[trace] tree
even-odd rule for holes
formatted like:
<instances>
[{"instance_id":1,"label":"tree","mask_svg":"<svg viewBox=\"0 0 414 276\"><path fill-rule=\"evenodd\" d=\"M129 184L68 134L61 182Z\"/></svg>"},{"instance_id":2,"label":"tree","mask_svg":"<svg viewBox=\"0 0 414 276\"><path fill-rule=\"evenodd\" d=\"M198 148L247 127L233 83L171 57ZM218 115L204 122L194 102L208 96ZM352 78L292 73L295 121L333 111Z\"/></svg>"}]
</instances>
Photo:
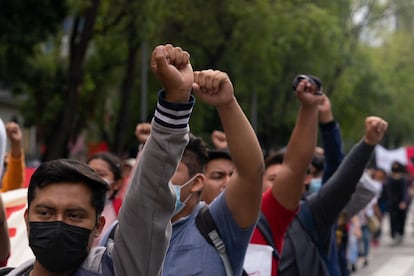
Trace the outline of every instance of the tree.
<instances>
[{"instance_id":1,"label":"tree","mask_svg":"<svg viewBox=\"0 0 414 276\"><path fill-rule=\"evenodd\" d=\"M163 38L168 41L187 47L192 54L193 63L196 69L212 68L227 71L234 81L238 98L245 109L249 108L252 94L257 94L259 115L257 131L264 148L279 146L287 142L296 112L295 103L290 93L291 82L297 73L312 73L319 76L323 72L329 72L332 67L331 61L336 56L340 34L337 19L326 10L311 3L304 3L299 10L295 1L276 2L272 1L207 1L196 1L186 2L186 9L182 10L185 1L170 1L167 6L168 13ZM218 120L207 112L197 113L192 118L192 128L199 132L218 128Z\"/></svg>"},{"instance_id":2,"label":"tree","mask_svg":"<svg viewBox=\"0 0 414 276\"><path fill-rule=\"evenodd\" d=\"M1 1L0 18L0 81L4 86L14 90L20 90L20 83L24 80L27 75L28 67L28 60L33 53L34 47L37 43L45 41L49 36L57 31L62 18L65 16L67 10L64 1L43 0L30 0L24 1L5 0Z\"/></svg>"},{"instance_id":3,"label":"tree","mask_svg":"<svg viewBox=\"0 0 414 276\"><path fill-rule=\"evenodd\" d=\"M412 22L409 15L413 5L408 0L388 1L365 0L271 1L214 0L210 1L162 1L92 0L88 1L68 0L65 13L52 13L60 6L47 8L38 15L53 19L55 25L42 29L41 36L36 32L26 40L21 37L13 44L7 43L0 45L0 71L6 69L8 51L16 51L16 62L21 55L25 70L11 68L2 80L11 84L25 95L24 115L26 124L38 126L41 141L48 147L44 160L67 156L69 146L86 128L90 140L106 140L114 152L121 154L128 146L137 146L133 132L136 122L130 118L145 118L143 104L139 98L139 85L146 84L147 68L138 67L139 63L149 63L142 55L143 45L148 45L150 49L157 44L171 43L189 50L194 70L213 68L228 72L234 83L238 99L254 125L264 150L283 147L287 142L294 123L298 104L291 94L291 82L298 73L310 73L321 77L325 91L330 97L347 146L353 144L360 134L354 123L371 114L383 116L399 128L390 127L385 141L391 145L403 143L412 132L409 118L413 115L407 105L411 98L410 64L411 58L412 39L409 34ZM213 109L197 104L191 122L192 131L206 138L213 129L220 128L219 120ZM159 87L150 74L148 78L148 91L156 91ZM143 101L156 102L156 93L151 93ZM389 27L396 14L398 18L397 30ZM68 56L61 46L66 38L69 42ZM0 39L6 38L12 41L12 31L9 36L0 33ZM44 26L45 22L41 20L33 26ZM63 28L58 24L66 18ZM10 5L20 5L9 0Z\"/></svg>"}]
</instances>

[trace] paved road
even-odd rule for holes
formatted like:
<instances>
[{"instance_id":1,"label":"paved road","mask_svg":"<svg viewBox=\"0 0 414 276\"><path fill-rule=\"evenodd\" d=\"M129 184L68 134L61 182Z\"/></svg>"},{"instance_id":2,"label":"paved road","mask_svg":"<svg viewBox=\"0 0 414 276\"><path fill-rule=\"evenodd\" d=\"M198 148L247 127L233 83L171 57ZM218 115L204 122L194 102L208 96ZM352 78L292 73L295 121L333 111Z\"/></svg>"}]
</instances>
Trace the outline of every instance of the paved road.
<instances>
[{"instance_id":1,"label":"paved road","mask_svg":"<svg viewBox=\"0 0 414 276\"><path fill-rule=\"evenodd\" d=\"M376 248L371 247L371 252L368 266L364 267L360 263L356 272L351 274L351 276L414 276L414 207L412 203L407 219L404 239L402 244L398 246L392 246L392 241L389 234L389 225L388 216L384 219L382 228L384 232L381 238L380 245Z\"/></svg>"}]
</instances>

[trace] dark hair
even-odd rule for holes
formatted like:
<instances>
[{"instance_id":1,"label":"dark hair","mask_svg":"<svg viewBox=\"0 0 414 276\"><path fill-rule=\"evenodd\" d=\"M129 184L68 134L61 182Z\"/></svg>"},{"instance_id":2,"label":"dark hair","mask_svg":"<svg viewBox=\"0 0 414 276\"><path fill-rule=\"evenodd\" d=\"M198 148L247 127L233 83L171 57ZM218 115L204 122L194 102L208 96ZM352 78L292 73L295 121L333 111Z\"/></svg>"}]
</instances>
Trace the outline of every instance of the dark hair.
<instances>
[{"instance_id":1,"label":"dark hair","mask_svg":"<svg viewBox=\"0 0 414 276\"><path fill-rule=\"evenodd\" d=\"M111 153L107 152L100 152L93 155L87 160L87 164L88 164L93 160L100 159L104 161L109 165L110 169L114 176L114 181L121 179L122 177L121 162L119 158L115 155Z\"/></svg>"},{"instance_id":2,"label":"dark hair","mask_svg":"<svg viewBox=\"0 0 414 276\"><path fill-rule=\"evenodd\" d=\"M278 152L270 154L270 155L266 157L265 162L265 167L266 169L271 166L273 165L282 164L284 160L284 151L278 151Z\"/></svg>"},{"instance_id":3,"label":"dark hair","mask_svg":"<svg viewBox=\"0 0 414 276\"><path fill-rule=\"evenodd\" d=\"M311 161L311 165L315 168L317 173L321 172L324 168L324 164L325 160L324 156L319 154L314 154Z\"/></svg>"},{"instance_id":4,"label":"dark hair","mask_svg":"<svg viewBox=\"0 0 414 276\"><path fill-rule=\"evenodd\" d=\"M207 151L208 155L208 159L207 162L209 162L213 160L220 159L228 159L226 160L232 161L232 159L230 153L228 149L208 149Z\"/></svg>"},{"instance_id":5,"label":"dark hair","mask_svg":"<svg viewBox=\"0 0 414 276\"><path fill-rule=\"evenodd\" d=\"M391 167L391 172L396 173L405 173L406 171L406 167L401 163L397 161L393 161Z\"/></svg>"},{"instance_id":6,"label":"dark hair","mask_svg":"<svg viewBox=\"0 0 414 276\"><path fill-rule=\"evenodd\" d=\"M33 174L30 180L27 197L28 207L30 208L31 203L35 196L36 189L41 189L50 184L54 184L67 182L78 183L82 183L88 186L92 193L91 204L95 207L97 216L101 214L104 208L106 197L106 193L108 189L108 184L98 176L97 176L93 170L84 163L76 160L66 159L59 159L55 160L49 161L40 165Z\"/></svg>"},{"instance_id":7,"label":"dark hair","mask_svg":"<svg viewBox=\"0 0 414 276\"><path fill-rule=\"evenodd\" d=\"M203 173L208 159L207 145L202 139L202 138L194 136L195 135L190 134L190 138L188 143L185 149L181 160L188 168L190 177L198 173Z\"/></svg>"}]
</instances>

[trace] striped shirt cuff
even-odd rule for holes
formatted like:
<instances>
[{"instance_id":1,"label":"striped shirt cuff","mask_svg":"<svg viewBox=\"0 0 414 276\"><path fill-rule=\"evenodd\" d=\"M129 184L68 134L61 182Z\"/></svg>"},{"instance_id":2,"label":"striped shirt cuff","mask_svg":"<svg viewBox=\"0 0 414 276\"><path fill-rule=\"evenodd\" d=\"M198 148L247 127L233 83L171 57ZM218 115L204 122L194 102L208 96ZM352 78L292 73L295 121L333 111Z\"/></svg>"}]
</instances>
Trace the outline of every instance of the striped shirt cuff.
<instances>
[{"instance_id":1,"label":"striped shirt cuff","mask_svg":"<svg viewBox=\"0 0 414 276\"><path fill-rule=\"evenodd\" d=\"M154 119L156 122L166 127L178 129L181 128L186 128L188 125L190 117L193 107L195 103L195 98L191 95L188 103L174 103L168 102L164 100L165 96L165 90L161 90L158 95L158 101L155 112Z\"/></svg>"}]
</instances>

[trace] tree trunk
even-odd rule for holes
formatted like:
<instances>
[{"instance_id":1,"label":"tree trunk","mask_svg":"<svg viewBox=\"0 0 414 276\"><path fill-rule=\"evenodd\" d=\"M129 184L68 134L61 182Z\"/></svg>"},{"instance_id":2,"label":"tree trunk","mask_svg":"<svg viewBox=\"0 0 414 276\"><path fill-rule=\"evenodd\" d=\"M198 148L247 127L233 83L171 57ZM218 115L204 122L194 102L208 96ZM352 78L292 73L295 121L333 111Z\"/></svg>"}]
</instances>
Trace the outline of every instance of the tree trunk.
<instances>
[{"instance_id":1,"label":"tree trunk","mask_svg":"<svg viewBox=\"0 0 414 276\"><path fill-rule=\"evenodd\" d=\"M57 127L54 137L49 137L49 142L46 146L46 151L43 157L44 161L67 157L68 153L68 144L71 134L74 137L78 136L75 130L76 126L76 121L80 119L77 115L79 94L82 84L85 55L90 41L92 37L93 29L98 9L100 4L100 0L92 0L91 5L84 11L83 24L80 24L80 18L76 17L70 41L70 52L68 72L68 83L66 93L66 104L62 113L61 123Z\"/></svg>"},{"instance_id":2,"label":"tree trunk","mask_svg":"<svg viewBox=\"0 0 414 276\"><path fill-rule=\"evenodd\" d=\"M120 156L123 152L125 143L125 134L129 124L130 109L131 109L130 101L132 92L134 88L134 83L136 75L136 63L137 55L139 48L139 44L136 40L136 32L133 24L131 24L130 29L130 35L128 49L128 54L126 62L126 70L124 78L122 82L121 95L121 101L116 125L115 129L113 150L116 154Z\"/></svg>"}]
</instances>

